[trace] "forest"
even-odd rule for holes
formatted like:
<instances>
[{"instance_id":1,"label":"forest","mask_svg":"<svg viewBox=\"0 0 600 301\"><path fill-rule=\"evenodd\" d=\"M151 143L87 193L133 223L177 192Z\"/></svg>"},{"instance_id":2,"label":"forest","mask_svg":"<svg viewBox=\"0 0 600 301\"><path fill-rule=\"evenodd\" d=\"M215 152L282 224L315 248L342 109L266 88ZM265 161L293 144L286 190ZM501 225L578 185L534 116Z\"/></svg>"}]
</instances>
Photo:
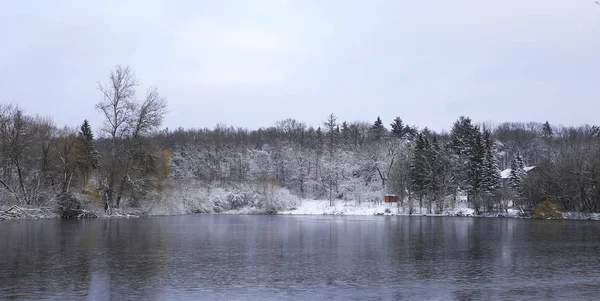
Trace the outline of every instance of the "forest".
<instances>
[{"instance_id":1,"label":"forest","mask_svg":"<svg viewBox=\"0 0 600 301\"><path fill-rule=\"evenodd\" d=\"M381 202L385 193L398 195L401 209L407 214L442 213L463 198L477 214L517 208L525 214L547 199L565 211L600 212L600 129L596 126L557 126L547 122L476 123L468 117L458 117L448 131L438 132L406 124L400 117L385 122L376 116L370 122L341 120L333 114L324 114L322 125L311 125L292 119L283 119L270 127L255 129L237 128L220 124L211 129L161 129L168 103L156 88L149 88L141 100L136 96L139 85L131 68L116 66L105 85L99 85L97 111L105 121L95 133L86 119L77 127L59 127L49 117L31 116L19 105L0 104L0 206L43 207L64 211L70 208L91 210L110 214L130 210L152 214L206 213L251 208L257 212L272 213L292 208L302 200L316 199L359 204Z\"/></svg>"}]
</instances>

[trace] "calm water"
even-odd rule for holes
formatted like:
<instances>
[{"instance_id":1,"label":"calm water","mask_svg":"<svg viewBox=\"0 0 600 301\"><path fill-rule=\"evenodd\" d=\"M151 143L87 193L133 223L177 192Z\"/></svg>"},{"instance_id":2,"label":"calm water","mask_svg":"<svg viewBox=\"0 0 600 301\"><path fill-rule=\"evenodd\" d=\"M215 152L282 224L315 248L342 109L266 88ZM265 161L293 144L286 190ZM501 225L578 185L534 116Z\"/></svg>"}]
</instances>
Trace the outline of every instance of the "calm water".
<instances>
[{"instance_id":1,"label":"calm water","mask_svg":"<svg viewBox=\"0 0 600 301\"><path fill-rule=\"evenodd\" d=\"M600 223L589 221L544 221L486 218L410 217L270 216L193 215L187 216L129 219L73 221L48 220L0 222L0 299L172 300L177 299L239 300L268 299L346 300L495 299L597 299L600 295Z\"/></svg>"}]
</instances>

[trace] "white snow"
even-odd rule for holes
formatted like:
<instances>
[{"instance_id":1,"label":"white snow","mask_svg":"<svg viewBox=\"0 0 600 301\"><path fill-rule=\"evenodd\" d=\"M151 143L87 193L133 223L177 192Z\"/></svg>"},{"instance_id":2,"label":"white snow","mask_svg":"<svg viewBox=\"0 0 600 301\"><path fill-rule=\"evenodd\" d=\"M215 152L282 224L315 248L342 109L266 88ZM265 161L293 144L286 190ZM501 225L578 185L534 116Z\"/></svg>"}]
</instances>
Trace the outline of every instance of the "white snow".
<instances>
[{"instance_id":1,"label":"white snow","mask_svg":"<svg viewBox=\"0 0 600 301\"><path fill-rule=\"evenodd\" d=\"M507 168L509 169L502 170L500 173L502 179L507 179L509 176L512 170L513 169ZM526 172L527 172L535 168L537 166L527 166L522 169Z\"/></svg>"},{"instance_id":2,"label":"white snow","mask_svg":"<svg viewBox=\"0 0 600 301\"><path fill-rule=\"evenodd\" d=\"M290 210L279 212L279 214L290 215L409 215L406 203L403 207L398 207L397 203L382 203L364 202L360 204L352 201L335 200L333 206L330 205L328 200L302 200L296 207ZM453 208L449 208L441 214L426 214L427 210L424 206L420 212L417 203L414 207L413 215L429 215L433 216L450 215L471 216L474 214L474 210L468 207L466 202L459 201Z\"/></svg>"},{"instance_id":3,"label":"white snow","mask_svg":"<svg viewBox=\"0 0 600 301\"><path fill-rule=\"evenodd\" d=\"M562 212L563 217L564 219L583 220L600 220L600 213L593 213L573 212Z\"/></svg>"},{"instance_id":4,"label":"white snow","mask_svg":"<svg viewBox=\"0 0 600 301\"><path fill-rule=\"evenodd\" d=\"M329 206L329 200L302 200L296 207L290 210L280 212L277 214L288 215L348 215L357 216L361 215L365 216L370 215L409 215L406 203L403 208L399 208L396 203L384 203L378 204L370 202L365 202L358 204L352 201L345 202L341 200L336 200L333 206ZM459 200L453 208L446 208L442 214L426 214L427 210L424 206L420 212L416 201L412 215L441 216L475 216L474 210L468 207L468 203L463 200ZM600 220L600 213L562 212L564 219L581 220ZM514 207L508 209L507 212L489 212L479 215L482 217L499 217L520 218L520 210ZM232 214L238 214L257 213L254 210L242 211L226 212Z\"/></svg>"}]
</instances>

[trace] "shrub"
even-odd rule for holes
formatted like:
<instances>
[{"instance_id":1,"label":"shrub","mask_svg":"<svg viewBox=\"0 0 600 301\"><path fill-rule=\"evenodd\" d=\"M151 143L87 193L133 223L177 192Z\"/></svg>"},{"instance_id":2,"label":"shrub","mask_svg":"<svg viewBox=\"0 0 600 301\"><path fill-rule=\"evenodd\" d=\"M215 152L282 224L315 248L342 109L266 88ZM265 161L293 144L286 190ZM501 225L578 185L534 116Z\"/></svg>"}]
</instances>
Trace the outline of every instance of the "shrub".
<instances>
[{"instance_id":1,"label":"shrub","mask_svg":"<svg viewBox=\"0 0 600 301\"><path fill-rule=\"evenodd\" d=\"M531 218L542 219L562 219L563 217L562 213L560 211L560 206L551 202L551 201L547 200L537 205L534 214Z\"/></svg>"}]
</instances>

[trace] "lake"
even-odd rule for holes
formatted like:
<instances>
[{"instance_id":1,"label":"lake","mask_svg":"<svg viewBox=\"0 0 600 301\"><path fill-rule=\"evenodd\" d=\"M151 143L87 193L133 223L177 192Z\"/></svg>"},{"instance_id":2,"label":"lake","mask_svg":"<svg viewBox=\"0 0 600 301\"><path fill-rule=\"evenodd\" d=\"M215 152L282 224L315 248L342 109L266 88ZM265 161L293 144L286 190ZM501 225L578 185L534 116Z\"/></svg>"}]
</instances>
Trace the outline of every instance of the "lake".
<instances>
[{"instance_id":1,"label":"lake","mask_svg":"<svg viewBox=\"0 0 600 301\"><path fill-rule=\"evenodd\" d=\"M600 223L591 221L549 221L493 218L353 216L188 215L132 219L0 221L0 299L175 300L421 300L524 299L591 300L600 297Z\"/></svg>"}]
</instances>

